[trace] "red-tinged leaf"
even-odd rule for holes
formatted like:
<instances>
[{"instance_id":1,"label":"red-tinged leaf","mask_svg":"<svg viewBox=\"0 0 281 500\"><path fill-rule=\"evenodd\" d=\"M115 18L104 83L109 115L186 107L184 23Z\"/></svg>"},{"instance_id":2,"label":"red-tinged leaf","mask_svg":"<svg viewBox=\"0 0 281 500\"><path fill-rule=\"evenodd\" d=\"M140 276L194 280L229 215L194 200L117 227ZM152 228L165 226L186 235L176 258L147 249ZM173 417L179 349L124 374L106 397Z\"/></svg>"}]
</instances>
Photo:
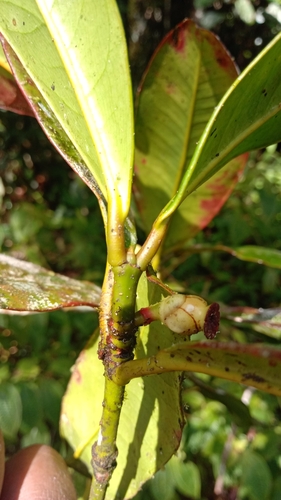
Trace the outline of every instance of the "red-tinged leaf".
<instances>
[{"instance_id":1,"label":"red-tinged leaf","mask_svg":"<svg viewBox=\"0 0 281 500\"><path fill-rule=\"evenodd\" d=\"M203 342L189 342L178 344L166 349L160 350L153 356L125 363L117 369L115 381L121 384L126 383L133 378L173 371L189 371L203 373L240 383L248 386L252 386L269 393L281 396L281 350L268 345L258 344L241 344L233 342L201 341Z\"/></svg>"},{"instance_id":2,"label":"red-tinged leaf","mask_svg":"<svg viewBox=\"0 0 281 500\"><path fill-rule=\"evenodd\" d=\"M99 304L101 291L99 287L89 282L75 280L55 273L47 270L37 265L16 259L0 253L0 308L4 310L23 311L49 311L65 307L74 307L84 305L97 308Z\"/></svg>"},{"instance_id":3,"label":"red-tinged leaf","mask_svg":"<svg viewBox=\"0 0 281 500\"><path fill-rule=\"evenodd\" d=\"M236 158L230 162L219 172L211 179L201 186L189 196L187 200L180 206L173 216L172 222L169 228L166 244L166 251L182 249L185 243L208 225L221 209L231 194L243 171L248 158L248 154L244 154Z\"/></svg>"},{"instance_id":4,"label":"red-tinged leaf","mask_svg":"<svg viewBox=\"0 0 281 500\"><path fill-rule=\"evenodd\" d=\"M0 108L7 111L11 111L23 115L34 116L33 112L18 86L15 80L10 73L4 69L0 67Z\"/></svg>"},{"instance_id":5,"label":"red-tinged leaf","mask_svg":"<svg viewBox=\"0 0 281 500\"><path fill-rule=\"evenodd\" d=\"M231 57L216 36L205 30L197 27L192 21L188 20L182 23L165 38L153 56L139 91L139 99L136 120L135 195L143 226L146 232L150 231L152 223L166 204L176 193L198 142L215 107L237 76L237 71ZM214 217L226 200L237 181L239 173L245 164L246 156L242 156L228 165L225 170L202 187L180 206L170 225L165 248L180 245L202 228Z\"/></svg>"}]
</instances>

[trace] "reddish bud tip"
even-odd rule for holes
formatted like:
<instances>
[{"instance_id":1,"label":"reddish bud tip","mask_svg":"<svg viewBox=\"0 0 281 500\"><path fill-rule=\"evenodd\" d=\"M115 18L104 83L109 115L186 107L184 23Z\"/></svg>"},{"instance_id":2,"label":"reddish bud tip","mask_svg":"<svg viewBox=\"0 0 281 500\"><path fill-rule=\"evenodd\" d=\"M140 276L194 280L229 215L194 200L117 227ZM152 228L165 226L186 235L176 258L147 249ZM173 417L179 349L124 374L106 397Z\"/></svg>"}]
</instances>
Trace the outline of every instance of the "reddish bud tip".
<instances>
[{"instance_id":1,"label":"reddish bud tip","mask_svg":"<svg viewBox=\"0 0 281 500\"><path fill-rule=\"evenodd\" d=\"M219 328L220 316L220 310L219 305L218 303L214 303L209 306L205 319L204 324L204 333L207 339L211 339L215 338Z\"/></svg>"}]
</instances>

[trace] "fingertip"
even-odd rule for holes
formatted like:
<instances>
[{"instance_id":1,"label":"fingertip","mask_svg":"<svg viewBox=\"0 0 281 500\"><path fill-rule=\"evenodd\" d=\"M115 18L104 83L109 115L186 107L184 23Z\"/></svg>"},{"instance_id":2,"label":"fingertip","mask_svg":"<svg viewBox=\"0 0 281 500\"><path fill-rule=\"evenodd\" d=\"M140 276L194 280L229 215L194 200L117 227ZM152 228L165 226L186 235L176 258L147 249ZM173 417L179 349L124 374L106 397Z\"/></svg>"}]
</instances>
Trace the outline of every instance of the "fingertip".
<instances>
[{"instance_id":1,"label":"fingertip","mask_svg":"<svg viewBox=\"0 0 281 500\"><path fill-rule=\"evenodd\" d=\"M5 449L3 436L1 430L0 431L0 495L1 493L4 475L5 465Z\"/></svg>"},{"instance_id":2,"label":"fingertip","mask_svg":"<svg viewBox=\"0 0 281 500\"><path fill-rule=\"evenodd\" d=\"M1 500L76 500L76 493L66 465L63 459L55 450L48 446L44 445L33 445L20 451L9 460L6 464Z\"/></svg>"}]
</instances>

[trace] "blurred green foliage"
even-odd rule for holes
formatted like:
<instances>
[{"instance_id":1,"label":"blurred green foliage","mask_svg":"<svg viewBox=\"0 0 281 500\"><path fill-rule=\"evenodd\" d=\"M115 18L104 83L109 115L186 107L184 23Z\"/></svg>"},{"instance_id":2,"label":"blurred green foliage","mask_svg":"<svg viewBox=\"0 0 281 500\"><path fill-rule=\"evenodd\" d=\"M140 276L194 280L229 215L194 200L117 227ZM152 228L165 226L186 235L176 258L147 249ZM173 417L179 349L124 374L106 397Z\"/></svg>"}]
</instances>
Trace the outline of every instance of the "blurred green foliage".
<instances>
[{"instance_id":1,"label":"blurred green foliage","mask_svg":"<svg viewBox=\"0 0 281 500\"><path fill-rule=\"evenodd\" d=\"M220 500L280 500L281 449L280 402L273 396L207 376L191 377L187 374L183 386L183 407L187 422L178 455L143 488L135 500L178 500L183 499ZM90 191L62 160L33 119L0 112L0 250L78 279L87 279L101 285L105 266L105 247L103 227L97 203ZM69 456L67 445L59 438L58 427L60 404L74 361L97 325L97 316L94 312L59 311L32 315L0 315L0 423L6 439L8 457L23 446L38 442L51 444L65 456ZM128 38L133 80L136 86L152 52L164 34L187 15L219 34L242 69L261 50L281 27L281 2L240 0L239 2L202 0L169 2L162 0L119 0ZM235 191L220 213L206 229L195 238L194 243L237 245L257 245L281 249L280 225L281 221L281 165L280 146L272 146L265 151L252 153L246 170ZM179 289L233 306L279 307L281 300L281 278L279 270L237 260L229 254L206 252L197 254L171 256L165 267L165 278ZM245 328L241 330L226 321L221 325L221 339L258 340L264 336ZM75 471L75 481L80 499L87 489L87 480Z\"/></svg>"}]
</instances>

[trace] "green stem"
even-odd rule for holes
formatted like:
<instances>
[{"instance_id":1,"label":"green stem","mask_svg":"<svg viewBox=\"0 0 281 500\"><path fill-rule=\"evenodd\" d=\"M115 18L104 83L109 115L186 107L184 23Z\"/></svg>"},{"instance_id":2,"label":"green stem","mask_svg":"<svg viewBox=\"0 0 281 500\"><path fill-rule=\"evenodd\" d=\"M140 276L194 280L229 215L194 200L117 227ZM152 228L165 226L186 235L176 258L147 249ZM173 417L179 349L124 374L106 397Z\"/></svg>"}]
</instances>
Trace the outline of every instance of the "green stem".
<instances>
[{"instance_id":1,"label":"green stem","mask_svg":"<svg viewBox=\"0 0 281 500\"><path fill-rule=\"evenodd\" d=\"M145 242L139 251L137 255L137 264L143 272L149 265L156 254L162 243L164 239L167 229L167 224L165 223L158 225L155 223Z\"/></svg>"},{"instance_id":2,"label":"green stem","mask_svg":"<svg viewBox=\"0 0 281 500\"><path fill-rule=\"evenodd\" d=\"M98 440L93 446L92 451L94 473L89 500L102 500L105 498L106 490L113 472L117 464L116 460L118 453L116 443L117 433L124 393L124 386L119 386L107 377L105 379L105 395L103 405L103 409Z\"/></svg>"},{"instance_id":3,"label":"green stem","mask_svg":"<svg viewBox=\"0 0 281 500\"><path fill-rule=\"evenodd\" d=\"M111 477L117 463L116 461L118 453L116 445L117 433L124 393L124 385L116 384L112 379L112 375L120 365L133 358L133 352L135 341L136 326L134 322L136 293L138 282L141 275L141 270L130 262L125 263L112 268L108 265L103 291L100 310L101 341L99 347L99 357L103 360L105 371L105 383L103 409L98 439L92 448L92 462L94 473L90 496L90 500L103 500Z\"/></svg>"}]
</instances>

